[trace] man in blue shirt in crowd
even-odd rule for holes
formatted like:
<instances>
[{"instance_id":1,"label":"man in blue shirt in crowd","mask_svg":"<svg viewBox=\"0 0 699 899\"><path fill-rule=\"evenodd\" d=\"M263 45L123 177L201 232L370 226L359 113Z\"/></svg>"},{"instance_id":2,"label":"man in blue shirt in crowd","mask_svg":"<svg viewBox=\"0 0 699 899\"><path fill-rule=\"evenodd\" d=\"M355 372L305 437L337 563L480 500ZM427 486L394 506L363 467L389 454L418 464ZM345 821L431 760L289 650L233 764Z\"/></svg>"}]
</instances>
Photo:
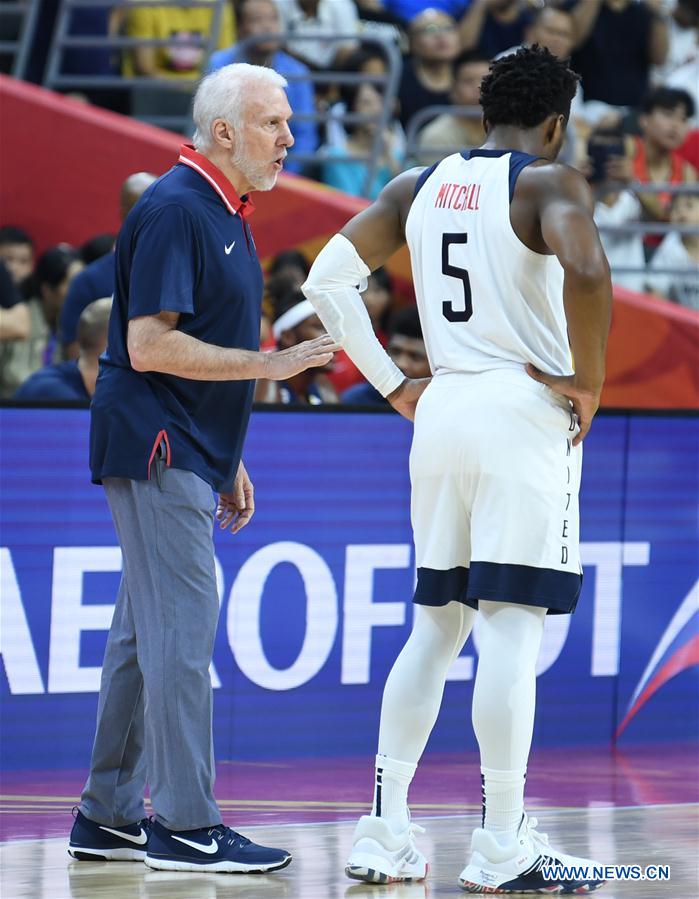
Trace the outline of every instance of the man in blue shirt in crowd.
<instances>
[{"instance_id":1,"label":"man in blue shirt in crowd","mask_svg":"<svg viewBox=\"0 0 699 899\"><path fill-rule=\"evenodd\" d=\"M99 367L99 358L106 348L109 320L112 303L111 297L106 297L89 304L82 312L77 329L78 358L46 366L35 372L23 383L13 397L19 400L55 401L74 400L89 402L94 393Z\"/></svg>"},{"instance_id":2,"label":"man in blue shirt in crowd","mask_svg":"<svg viewBox=\"0 0 699 899\"><path fill-rule=\"evenodd\" d=\"M400 310L393 316L389 324L389 336L386 351L396 365L408 379L423 379L431 376L431 371L423 336L417 307L413 305ZM375 405L390 408L390 403L373 385L366 381L354 385L342 393L341 402L347 405Z\"/></svg>"},{"instance_id":3,"label":"man in blue shirt in crowd","mask_svg":"<svg viewBox=\"0 0 699 899\"><path fill-rule=\"evenodd\" d=\"M60 313L59 322L59 330L65 358L70 359L76 358L79 350L77 336L78 322L83 311L88 305L101 298L111 296L114 290L115 257L113 252L109 252L88 265L72 280ZM145 172L131 174L123 183L120 192L120 214L123 221L146 189L156 180L156 176Z\"/></svg>"},{"instance_id":4,"label":"man in blue shirt in crowd","mask_svg":"<svg viewBox=\"0 0 699 899\"><path fill-rule=\"evenodd\" d=\"M269 67L285 77L310 75L308 67L281 49L281 41L270 38L250 45L243 50L235 46L215 52L210 59L209 70L214 71L225 65L238 62L243 62ZM281 20L274 0L242 0L237 9L239 40L265 34L270 35L279 34L282 30ZM289 102L296 116L312 115L316 112L314 89L311 81L291 79L287 88ZM315 120L297 120L290 124L297 153L312 153L319 144ZM302 171L303 164L290 161L284 167L289 171Z\"/></svg>"},{"instance_id":5,"label":"man in blue shirt in crowd","mask_svg":"<svg viewBox=\"0 0 699 899\"><path fill-rule=\"evenodd\" d=\"M327 365L337 345L326 335L277 353L259 353L262 274L248 220L253 208L247 193L273 188L293 139L287 122L291 114L282 76L267 68L239 64L225 67L203 79L194 98L195 145L183 147L177 164L150 187L126 219L117 241L115 290L108 342L91 407L90 461L93 481L103 483L123 555L123 574L105 654L91 767L71 834L69 853L79 860L143 859L152 868L175 871L260 872L280 869L292 861L288 851L256 845L223 824L213 793L212 691L209 671L219 611L212 540L214 515L234 533L247 524L254 511L253 488L241 458L256 377L282 381L309 367ZM155 818L149 823L142 799L147 775Z\"/></svg>"}]
</instances>

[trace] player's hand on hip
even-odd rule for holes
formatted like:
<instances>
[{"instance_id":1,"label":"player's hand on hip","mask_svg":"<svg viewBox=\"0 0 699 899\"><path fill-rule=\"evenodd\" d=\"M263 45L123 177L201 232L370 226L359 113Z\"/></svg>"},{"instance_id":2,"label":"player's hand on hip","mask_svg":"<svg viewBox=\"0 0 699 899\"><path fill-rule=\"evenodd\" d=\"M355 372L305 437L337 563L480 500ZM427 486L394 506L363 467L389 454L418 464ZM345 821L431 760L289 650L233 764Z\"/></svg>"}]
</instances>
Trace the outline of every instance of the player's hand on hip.
<instances>
[{"instance_id":1,"label":"player's hand on hip","mask_svg":"<svg viewBox=\"0 0 699 899\"><path fill-rule=\"evenodd\" d=\"M556 393L567 398L571 403L578 420L579 431L572 441L574 447L579 445L589 432L593 418L599 406L601 389L591 388L581 385L576 379L576 375L564 376L557 376L545 373L530 364L526 364L527 374L535 380L546 385Z\"/></svg>"},{"instance_id":2,"label":"player's hand on hip","mask_svg":"<svg viewBox=\"0 0 699 899\"><path fill-rule=\"evenodd\" d=\"M332 359L334 354L342 347L326 334L320 337L301 343L286 349L265 354L266 358L266 368L264 377L270 380L285 380L309 368L326 366Z\"/></svg>"},{"instance_id":3,"label":"player's hand on hip","mask_svg":"<svg viewBox=\"0 0 699 899\"><path fill-rule=\"evenodd\" d=\"M398 388L390 394L387 398L392 407L404 417L412 421L414 421L417 404L424 391L431 382L431 378L415 379L410 379L406 378Z\"/></svg>"},{"instance_id":4,"label":"player's hand on hip","mask_svg":"<svg viewBox=\"0 0 699 899\"><path fill-rule=\"evenodd\" d=\"M216 517L222 530L230 529L232 534L236 533L248 524L255 512L254 491L252 483L242 461L241 460L232 490L228 493L221 493L217 504Z\"/></svg>"}]
</instances>

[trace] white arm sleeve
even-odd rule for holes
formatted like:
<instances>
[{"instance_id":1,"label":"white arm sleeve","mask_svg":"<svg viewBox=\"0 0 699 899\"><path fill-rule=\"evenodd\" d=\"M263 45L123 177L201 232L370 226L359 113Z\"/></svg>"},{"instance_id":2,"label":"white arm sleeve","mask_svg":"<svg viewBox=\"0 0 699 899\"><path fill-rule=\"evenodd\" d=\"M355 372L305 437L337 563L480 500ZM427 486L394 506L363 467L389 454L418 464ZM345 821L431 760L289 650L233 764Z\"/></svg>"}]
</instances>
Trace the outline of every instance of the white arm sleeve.
<instances>
[{"instance_id":1,"label":"white arm sleeve","mask_svg":"<svg viewBox=\"0 0 699 899\"><path fill-rule=\"evenodd\" d=\"M396 390L405 379L404 375L387 354L376 337L368 313L358 290L366 289L366 279L371 272L358 254L353 244L344 235L336 234L318 255L302 288L303 293L312 304L328 332L344 349L357 367L367 379L384 397Z\"/></svg>"}]
</instances>

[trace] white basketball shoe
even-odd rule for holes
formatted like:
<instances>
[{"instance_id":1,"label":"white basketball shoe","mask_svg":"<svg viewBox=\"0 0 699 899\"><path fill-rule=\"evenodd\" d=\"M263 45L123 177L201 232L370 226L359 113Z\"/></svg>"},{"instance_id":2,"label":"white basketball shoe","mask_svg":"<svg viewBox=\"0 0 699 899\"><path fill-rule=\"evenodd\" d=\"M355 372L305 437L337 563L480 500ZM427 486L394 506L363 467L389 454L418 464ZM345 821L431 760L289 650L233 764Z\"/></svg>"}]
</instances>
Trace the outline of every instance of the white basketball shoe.
<instances>
[{"instance_id":1,"label":"white basketball shoe","mask_svg":"<svg viewBox=\"0 0 699 899\"><path fill-rule=\"evenodd\" d=\"M471 844L472 854L470 861L459 877L459 884L466 892L494 894L585 894L599 889L606 881L593 878L595 864L592 860L566 855L555 850L549 844L547 835L535 831L537 820L524 814L516 836L508 845L501 845L491 833L479 828L474 831Z\"/></svg>"},{"instance_id":2,"label":"white basketball shoe","mask_svg":"<svg viewBox=\"0 0 699 899\"><path fill-rule=\"evenodd\" d=\"M355 829L352 850L344 871L349 878L377 884L392 883L398 881L409 882L422 880L427 876L428 866L426 858L417 848L414 841L414 834L425 832L424 828L411 822L402 832L394 833L386 819L368 815L360 818Z\"/></svg>"}]
</instances>

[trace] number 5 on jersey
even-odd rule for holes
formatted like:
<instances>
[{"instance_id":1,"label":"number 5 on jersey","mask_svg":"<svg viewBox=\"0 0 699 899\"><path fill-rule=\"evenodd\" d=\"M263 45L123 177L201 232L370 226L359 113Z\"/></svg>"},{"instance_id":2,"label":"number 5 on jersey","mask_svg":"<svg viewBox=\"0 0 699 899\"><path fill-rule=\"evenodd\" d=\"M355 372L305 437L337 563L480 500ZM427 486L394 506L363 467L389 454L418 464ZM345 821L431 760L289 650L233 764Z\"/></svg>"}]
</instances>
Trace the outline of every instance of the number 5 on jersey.
<instances>
[{"instance_id":1,"label":"number 5 on jersey","mask_svg":"<svg viewBox=\"0 0 699 899\"><path fill-rule=\"evenodd\" d=\"M456 233L444 233L442 237L442 271L444 275L456 278L462 282L464 295L464 308L460 310L455 308L452 300L443 301L442 308L443 315L451 322L466 322L472 317L472 296L469 275L466 269L450 264L449 259L449 249L452 244L466 244L468 239L467 234L463 232Z\"/></svg>"}]
</instances>

